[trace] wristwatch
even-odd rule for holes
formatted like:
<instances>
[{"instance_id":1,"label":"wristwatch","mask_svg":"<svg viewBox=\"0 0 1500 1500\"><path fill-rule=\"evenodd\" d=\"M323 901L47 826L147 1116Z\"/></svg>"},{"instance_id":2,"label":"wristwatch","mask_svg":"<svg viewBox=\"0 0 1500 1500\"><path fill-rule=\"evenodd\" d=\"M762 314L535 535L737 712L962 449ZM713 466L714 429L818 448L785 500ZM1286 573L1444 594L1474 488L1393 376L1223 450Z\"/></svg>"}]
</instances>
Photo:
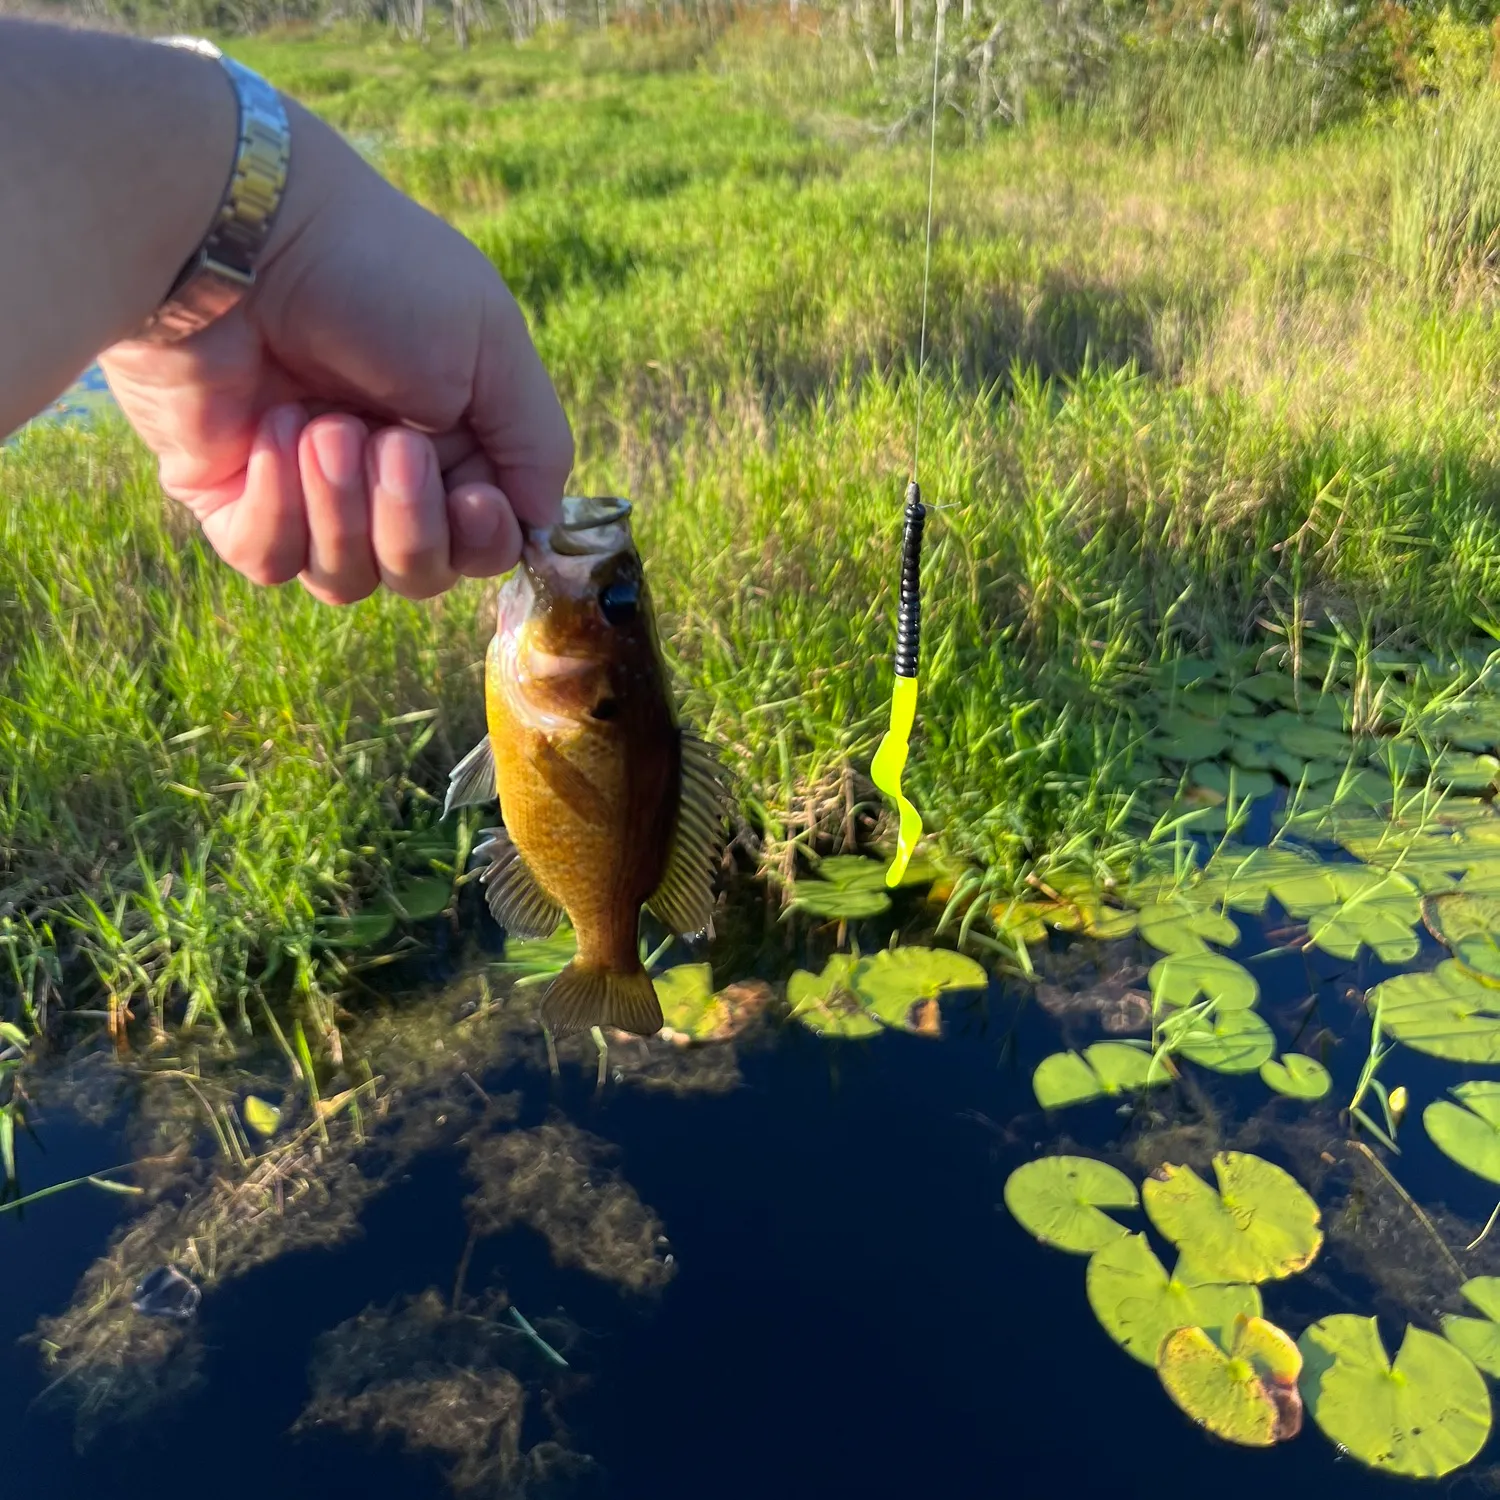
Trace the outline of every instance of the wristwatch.
<instances>
[{"instance_id":1,"label":"wristwatch","mask_svg":"<svg viewBox=\"0 0 1500 1500\"><path fill-rule=\"evenodd\" d=\"M177 276L162 305L132 338L158 344L174 343L204 328L239 302L255 282L255 262L267 241L286 188L290 154L290 129L283 103L274 87L206 40L182 35L155 39L161 44L190 50L220 62L234 86L238 103L238 144L229 182L207 236Z\"/></svg>"}]
</instances>

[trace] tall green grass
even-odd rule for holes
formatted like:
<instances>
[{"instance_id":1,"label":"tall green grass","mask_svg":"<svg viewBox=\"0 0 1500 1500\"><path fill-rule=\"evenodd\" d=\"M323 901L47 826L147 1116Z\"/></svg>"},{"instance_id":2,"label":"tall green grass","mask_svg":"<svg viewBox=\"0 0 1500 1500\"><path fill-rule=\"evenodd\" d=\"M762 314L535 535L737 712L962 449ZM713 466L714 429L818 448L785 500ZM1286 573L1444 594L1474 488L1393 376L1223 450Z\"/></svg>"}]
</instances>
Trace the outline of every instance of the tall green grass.
<instances>
[{"instance_id":1,"label":"tall green grass","mask_svg":"<svg viewBox=\"0 0 1500 1500\"><path fill-rule=\"evenodd\" d=\"M931 820L1002 889L1054 864L1120 868L1147 827L1138 747L1153 726L1152 664L1185 651L1266 650L1319 618L1369 641L1409 650L1456 648L1496 618L1500 417L1486 304L1442 295L1401 261L1397 126L1300 137L1282 128L1190 127L1181 115L1143 144L1098 118L1047 119L939 160L921 481L939 510L928 529L924 706L910 779ZM235 50L352 135L395 181L456 223L490 254L519 294L581 438L575 487L630 493L686 712L727 746L767 858L841 835L887 700L902 492L911 456L926 177L921 144L886 145L866 124L858 69L814 102L770 43L756 75L729 37L650 65L613 43L565 44L405 49L383 40L249 41ZM255 1025L262 1001L311 1003L326 1031L358 979L316 941L322 913L356 909L438 847L409 838L434 820L447 767L477 737L488 590L475 584L423 607L384 597L335 613L291 590L258 591L223 569L163 499L133 438L104 431L30 433L0 457L0 981L9 1014L116 999L156 1018Z\"/></svg>"}]
</instances>

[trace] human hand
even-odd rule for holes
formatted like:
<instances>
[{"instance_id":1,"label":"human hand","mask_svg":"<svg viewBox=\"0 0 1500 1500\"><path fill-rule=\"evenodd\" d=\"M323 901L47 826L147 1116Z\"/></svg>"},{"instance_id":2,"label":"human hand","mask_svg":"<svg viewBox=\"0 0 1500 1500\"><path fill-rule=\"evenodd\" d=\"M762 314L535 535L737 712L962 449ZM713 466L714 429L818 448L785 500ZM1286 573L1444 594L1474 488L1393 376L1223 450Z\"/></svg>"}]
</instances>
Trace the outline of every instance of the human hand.
<instances>
[{"instance_id":1,"label":"human hand","mask_svg":"<svg viewBox=\"0 0 1500 1500\"><path fill-rule=\"evenodd\" d=\"M573 462L572 433L517 305L489 261L459 233L386 183L326 126L288 100L293 146L287 194L248 297L209 327L176 345L117 343L99 361L125 415L157 457L163 490L192 510L219 556L256 583L281 584L296 578L325 603L351 604L384 585L410 598L430 598L463 576L486 577L507 571L520 557L520 524L552 524Z\"/></svg>"}]
</instances>

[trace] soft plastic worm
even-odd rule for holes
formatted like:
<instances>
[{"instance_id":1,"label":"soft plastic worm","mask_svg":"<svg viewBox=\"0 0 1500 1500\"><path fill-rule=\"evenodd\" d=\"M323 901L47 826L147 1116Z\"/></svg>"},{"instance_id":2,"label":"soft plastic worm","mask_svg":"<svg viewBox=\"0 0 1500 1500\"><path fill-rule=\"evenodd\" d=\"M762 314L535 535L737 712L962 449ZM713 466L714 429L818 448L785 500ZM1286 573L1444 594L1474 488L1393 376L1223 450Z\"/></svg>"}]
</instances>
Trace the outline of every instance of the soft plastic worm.
<instances>
[{"instance_id":1,"label":"soft plastic worm","mask_svg":"<svg viewBox=\"0 0 1500 1500\"><path fill-rule=\"evenodd\" d=\"M888 888L900 884L923 829L920 812L902 792L901 777L907 761L917 702L920 653L920 561L925 512L918 485L914 479L907 488L894 669L895 673L889 729L883 737L872 762L871 775L876 787L894 801L899 812L898 850L885 876Z\"/></svg>"}]
</instances>

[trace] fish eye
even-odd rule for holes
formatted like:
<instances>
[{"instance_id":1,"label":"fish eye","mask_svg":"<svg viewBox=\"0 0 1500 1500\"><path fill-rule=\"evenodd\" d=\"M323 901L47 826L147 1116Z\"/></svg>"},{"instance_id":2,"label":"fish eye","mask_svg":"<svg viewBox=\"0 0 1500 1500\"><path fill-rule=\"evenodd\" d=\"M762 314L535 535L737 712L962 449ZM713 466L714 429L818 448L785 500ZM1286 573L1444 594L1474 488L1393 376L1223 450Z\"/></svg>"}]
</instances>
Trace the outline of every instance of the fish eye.
<instances>
[{"instance_id":1,"label":"fish eye","mask_svg":"<svg viewBox=\"0 0 1500 1500\"><path fill-rule=\"evenodd\" d=\"M599 594L599 604L605 619L611 626L620 626L633 620L636 616L639 600L639 585L634 579L619 579L607 585Z\"/></svg>"}]
</instances>

